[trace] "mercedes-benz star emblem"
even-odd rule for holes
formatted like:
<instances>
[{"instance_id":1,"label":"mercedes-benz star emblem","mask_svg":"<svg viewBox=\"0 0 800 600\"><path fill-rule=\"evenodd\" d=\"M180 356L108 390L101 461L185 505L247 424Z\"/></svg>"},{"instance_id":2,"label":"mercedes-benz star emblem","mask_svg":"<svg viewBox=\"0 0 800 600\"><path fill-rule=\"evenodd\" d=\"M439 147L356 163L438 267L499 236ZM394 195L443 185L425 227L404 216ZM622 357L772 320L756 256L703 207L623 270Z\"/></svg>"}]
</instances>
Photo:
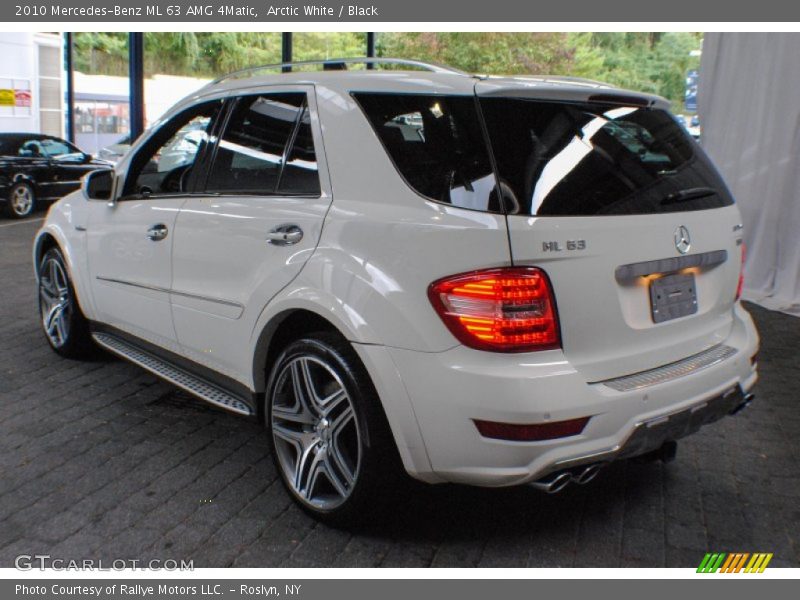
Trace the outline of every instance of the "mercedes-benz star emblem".
<instances>
[{"instance_id":1,"label":"mercedes-benz star emblem","mask_svg":"<svg viewBox=\"0 0 800 600\"><path fill-rule=\"evenodd\" d=\"M685 254L691 249L691 240L689 232L685 226L682 225L677 228L674 234L674 238L675 246L679 253Z\"/></svg>"}]
</instances>

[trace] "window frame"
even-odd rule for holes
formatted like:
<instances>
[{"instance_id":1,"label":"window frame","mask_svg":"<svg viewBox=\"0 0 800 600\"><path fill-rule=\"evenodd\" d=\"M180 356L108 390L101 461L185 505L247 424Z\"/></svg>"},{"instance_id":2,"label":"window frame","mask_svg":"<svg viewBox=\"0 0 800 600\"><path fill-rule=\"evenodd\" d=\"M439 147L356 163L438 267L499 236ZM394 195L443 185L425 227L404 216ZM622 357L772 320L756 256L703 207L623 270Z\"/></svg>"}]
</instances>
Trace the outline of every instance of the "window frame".
<instances>
[{"instance_id":1,"label":"window frame","mask_svg":"<svg viewBox=\"0 0 800 600\"><path fill-rule=\"evenodd\" d=\"M228 105L226 97L214 97L200 100L165 118L136 149L130 160L126 165L124 175L120 182L120 190L116 200L121 202L134 200L145 201L169 198L183 198L197 195L197 181L202 169L194 168L187 181L187 190L173 193L153 193L145 196L139 193L125 193L132 175L132 169L137 163L137 159L143 153L148 153L152 156L154 150L152 146L166 127L175 121L190 113L198 113L201 107L218 103L219 109L216 115L212 118L207 131L208 139L198 150L193 165L194 167L203 166L204 159L214 141L214 137L220 123L226 114ZM161 142L157 149L162 148L173 137L171 136L165 140ZM182 128L178 128L173 135L178 132ZM189 122L190 118L184 125Z\"/></svg>"},{"instance_id":2,"label":"window frame","mask_svg":"<svg viewBox=\"0 0 800 600\"><path fill-rule=\"evenodd\" d=\"M276 85L262 87L256 90L244 92L236 91L226 98L226 107L219 121L219 125L207 146L200 172L204 173L204 177L195 181L196 185L196 193L208 196L221 197L250 197L319 199L330 196L327 184L328 180L321 137L317 132L317 113L313 86L294 86ZM283 94L302 94L304 98L302 104L308 112L317 167L317 175L319 182L319 193L282 193L279 189L287 159L290 154L300 128L304 111L300 111L283 149L280 168L276 178L275 187L271 193L263 190L253 191L217 191L208 190L208 185L213 165L219 150L220 142L228 128L231 119L240 102L247 98L276 96Z\"/></svg>"}]
</instances>

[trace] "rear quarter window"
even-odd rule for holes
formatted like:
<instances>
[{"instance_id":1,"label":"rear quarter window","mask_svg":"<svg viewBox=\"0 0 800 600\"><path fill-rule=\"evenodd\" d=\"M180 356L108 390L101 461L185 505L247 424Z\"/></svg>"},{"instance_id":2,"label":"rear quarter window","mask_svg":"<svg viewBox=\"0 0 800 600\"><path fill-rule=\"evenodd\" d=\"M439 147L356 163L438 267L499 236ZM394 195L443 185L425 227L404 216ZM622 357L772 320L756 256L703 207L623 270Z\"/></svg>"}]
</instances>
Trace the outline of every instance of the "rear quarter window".
<instances>
[{"instance_id":1,"label":"rear quarter window","mask_svg":"<svg viewBox=\"0 0 800 600\"><path fill-rule=\"evenodd\" d=\"M353 93L394 165L410 187L426 198L458 207L489 212L503 212L495 191L495 179L481 127L474 96L449 96L414 94Z\"/></svg>"}]
</instances>

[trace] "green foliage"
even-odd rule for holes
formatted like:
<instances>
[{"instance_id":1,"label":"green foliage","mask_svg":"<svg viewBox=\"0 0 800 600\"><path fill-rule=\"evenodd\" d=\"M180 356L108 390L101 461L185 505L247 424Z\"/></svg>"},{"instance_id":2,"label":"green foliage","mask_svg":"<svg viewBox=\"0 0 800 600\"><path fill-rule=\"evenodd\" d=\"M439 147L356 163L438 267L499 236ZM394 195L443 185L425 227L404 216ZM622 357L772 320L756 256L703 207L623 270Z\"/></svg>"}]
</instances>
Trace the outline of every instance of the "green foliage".
<instances>
[{"instance_id":1,"label":"green foliage","mask_svg":"<svg viewBox=\"0 0 800 600\"><path fill-rule=\"evenodd\" d=\"M418 32L414 33L383 33L378 35L377 55L425 60L448 64L471 72L501 74L542 74L580 76L664 96L677 108L682 101L686 71L699 66L699 58L690 56L690 51L700 49L703 34L686 32L668 33L503 33ZM227 32L145 33L145 71L148 75L157 73L209 77L250 66L280 62L281 44L280 33ZM75 33L75 60L77 70L88 73L119 75L127 74L127 33ZM349 32L315 32L294 34L294 59L301 60L362 56L365 52L365 34Z\"/></svg>"}]
</instances>

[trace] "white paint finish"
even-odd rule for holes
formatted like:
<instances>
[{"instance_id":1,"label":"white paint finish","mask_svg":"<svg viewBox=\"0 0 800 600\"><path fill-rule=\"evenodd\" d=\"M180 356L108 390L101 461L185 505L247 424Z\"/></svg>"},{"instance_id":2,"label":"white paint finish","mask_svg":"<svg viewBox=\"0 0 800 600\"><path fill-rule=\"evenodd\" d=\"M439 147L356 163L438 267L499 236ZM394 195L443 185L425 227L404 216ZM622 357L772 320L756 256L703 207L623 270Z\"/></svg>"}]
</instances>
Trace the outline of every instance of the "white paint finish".
<instances>
[{"instance_id":1,"label":"white paint finish","mask_svg":"<svg viewBox=\"0 0 800 600\"><path fill-rule=\"evenodd\" d=\"M714 367L662 384L627 393L616 392L602 385L588 385L582 374L569 362L561 351L508 355L485 353L460 346L447 352L431 354L390 348L390 353L410 396L434 472L445 480L476 485L493 486L515 485L534 480L552 463L609 449L624 441L638 422L676 411L715 396L738 383L746 390L751 389L757 379L749 360L758 347L758 336L748 314L737 304L731 330L724 343L738 349L738 354ZM523 443L486 439L479 435L472 419L517 423L533 423L565 420L593 416L582 435L560 440Z\"/></svg>"},{"instance_id":2,"label":"white paint finish","mask_svg":"<svg viewBox=\"0 0 800 600\"><path fill-rule=\"evenodd\" d=\"M153 343L167 346L174 351L175 338L168 292L172 283L171 250L176 218L185 197L172 197L120 201L112 205L98 201L87 201L90 213L87 225L87 246L89 270L85 275L93 292L97 320L129 332ZM147 237L147 231L155 224L163 224L169 229L165 240L153 241Z\"/></svg>"},{"instance_id":3,"label":"white paint finish","mask_svg":"<svg viewBox=\"0 0 800 600\"><path fill-rule=\"evenodd\" d=\"M708 397L739 381L748 390L756 379L749 362L758 345L750 316L733 300L738 270L738 248L732 226L739 222L737 208L671 215L591 218L531 218L505 217L442 205L420 197L404 183L351 94L353 90L472 94L476 79L455 75L391 72L328 72L234 80L204 89L172 111L172 115L191 103L241 92L277 91L314 84L316 111L312 118L323 191L320 199L243 196L197 196L186 199L121 202L115 208L83 199L79 192L56 204L44 226L67 248L69 266L80 290L93 288L97 307L86 310L90 317L121 327L261 391L264 364L258 358L260 335L289 310L308 310L327 318L354 346L375 383L407 471L424 481L456 481L484 485L506 485L529 481L553 462L622 441L637 420L666 413ZM553 279L565 350L523 354L488 353L460 347L431 306L426 291L432 281L456 273L511 264L510 245L517 264L537 264ZM701 309L696 316L652 326L645 288L620 286L613 277L617 265L675 256L673 232L681 224L692 231L692 252L728 249L728 262L696 275ZM615 393L589 382L659 366L722 342L738 349L740 354L710 369L641 392ZM522 423L565 419L594 415L585 433L576 439L522 444L481 439L472 418ZM303 242L282 248L265 243L268 230L283 223L297 223L304 230ZM573 82L520 83L521 88L546 90L547 97L575 98L593 87ZM541 241L587 240L586 251L554 255L542 252ZM95 283L93 276L103 271L158 289L147 290ZM145 240L145 229L158 221L170 226L169 243ZM89 210L88 233L75 231ZM132 152L115 167L123 175ZM172 218L153 218L156 211L169 212ZM87 268L85 246L87 237L91 269Z\"/></svg>"},{"instance_id":4,"label":"white paint finish","mask_svg":"<svg viewBox=\"0 0 800 600\"><path fill-rule=\"evenodd\" d=\"M732 325L732 313L740 262L739 234L732 227L740 221L737 207L731 206L721 209L667 214L605 217L508 217L514 264L534 264L544 269L551 281L556 297L564 351L569 362L580 370L587 381L598 381L663 365L697 353L722 341L728 334ZM678 256L673 234L682 224L690 230L693 254L724 249L728 254L727 262L708 268L694 268L698 310L696 314L656 324L651 319L648 282L642 278L622 285L615 280L615 270L619 265ZM558 241L564 248L567 240L586 240L586 250L543 251L543 242Z\"/></svg>"}]
</instances>

